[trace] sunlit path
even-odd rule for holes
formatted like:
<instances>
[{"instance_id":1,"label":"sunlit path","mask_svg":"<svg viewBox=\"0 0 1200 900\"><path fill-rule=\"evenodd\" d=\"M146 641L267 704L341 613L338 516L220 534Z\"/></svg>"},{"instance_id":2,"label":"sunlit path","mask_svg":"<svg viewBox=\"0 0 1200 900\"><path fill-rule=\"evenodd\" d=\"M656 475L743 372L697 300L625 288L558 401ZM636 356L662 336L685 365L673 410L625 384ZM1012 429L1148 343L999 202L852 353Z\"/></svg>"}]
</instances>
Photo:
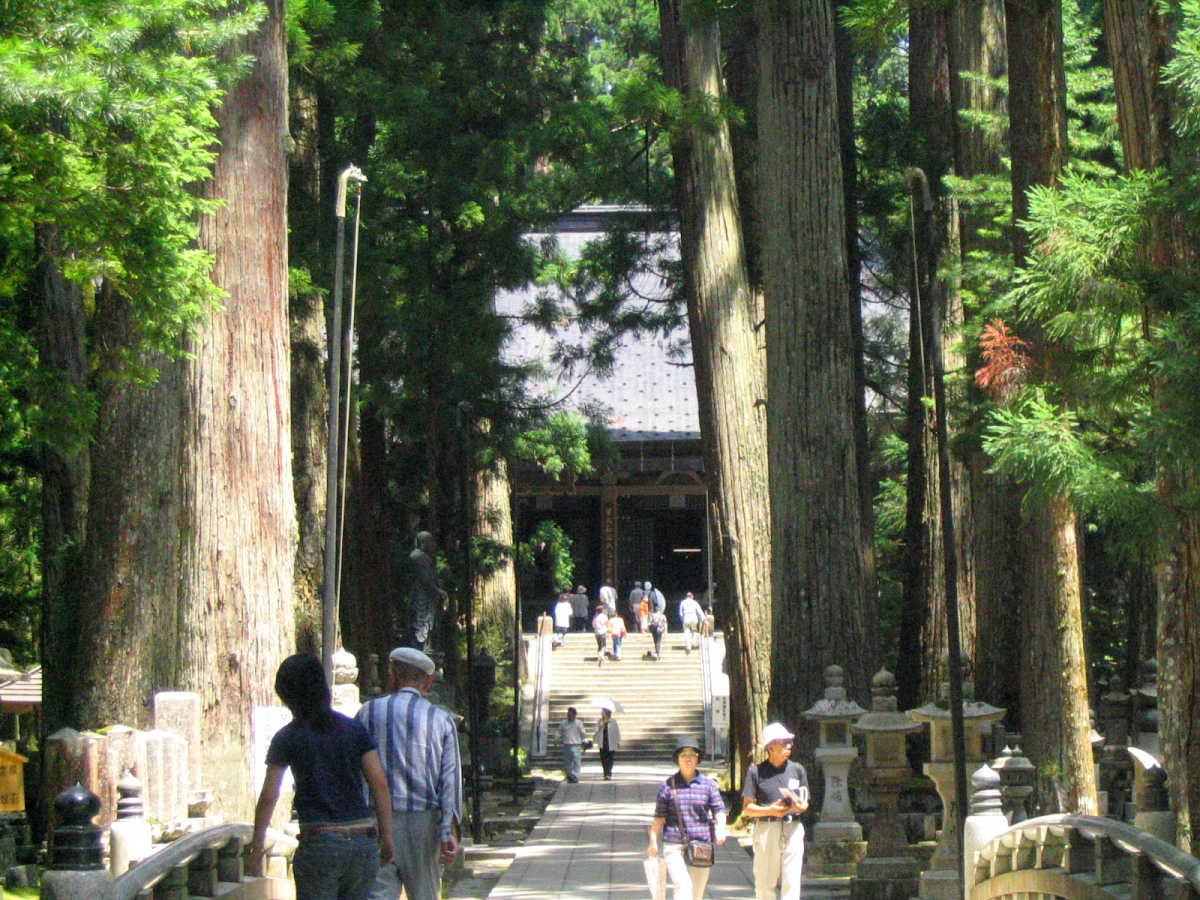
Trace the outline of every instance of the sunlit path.
<instances>
[{"instance_id":1,"label":"sunlit path","mask_svg":"<svg viewBox=\"0 0 1200 900\"><path fill-rule=\"evenodd\" d=\"M563 783L540 821L506 873L488 896L492 898L647 898L643 867L649 827L657 785L674 769L671 765L617 761L613 781L603 781L598 763L586 764L579 784ZM732 840L718 850L718 860L711 876L707 896L714 898L752 897L753 885L750 856Z\"/></svg>"}]
</instances>

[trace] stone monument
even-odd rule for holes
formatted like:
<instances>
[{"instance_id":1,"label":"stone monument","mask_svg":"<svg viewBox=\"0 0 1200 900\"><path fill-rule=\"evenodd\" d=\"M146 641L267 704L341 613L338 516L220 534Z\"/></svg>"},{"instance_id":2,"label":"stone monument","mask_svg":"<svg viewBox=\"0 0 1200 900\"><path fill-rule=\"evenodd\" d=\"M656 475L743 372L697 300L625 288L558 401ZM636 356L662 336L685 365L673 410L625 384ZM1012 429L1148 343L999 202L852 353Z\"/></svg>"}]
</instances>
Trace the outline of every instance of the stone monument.
<instances>
[{"instance_id":1,"label":"stone monument","mask_svg":"<svg viewBox=\"0 0 1200 900\"><path fill-rule=\"evenodd\" d=\"M942 705L930 703L907 713L915 722L930 724L930 761L924 764L924 772L933 781L942 803L942 829L928 870L920 875L920 895L923 900L960 900L958 853L959 812L954 781L954 759L951 711L949 707L949 683L943 683L941 694ZM983 731L1004 716L1005 710L971 699L970 684L964 687L963 718L965 737L965 758L968 768L977 767L985 762Z\"/></svg>"},{"instance_id":2,"label":"stone monument","mask_svg":"<svg viewBox=\"0 0 1200 900\"><path fill-rule=\"evenodd\" d=\"M846 696L842 667L831 665L824 672L826 686L823 697L803 714L819 723L819 741L813 755L821 766L824 784L824 794L818 822L813 829L813 843L809 853L809 870L813 875L838 876L853 875L857 864L867 854L861 826L856 820L850 805L849 784L849 769L859 755L850 738L850 723L867 712Z\"/></svg>"},{"instance_id":3,"label":"stone monument","mask_svg":"<svg viewBox=\"0 0 1200 900\"><path fill-rule=\"evenodd\" d=\"M895 676L886 670L880 670L872 679L872 708L853 725L854 732L865 735L867 748L867 780L878 805L870 832L866 858L859 862L856 875L851 883L851 900L907 900L917 892L918 868L916 859L908 853L907 837L898 814L898 797L910 774L905 748L905 735L921 727L906 715L898 711Z\"/></svg>"}]
</instances>

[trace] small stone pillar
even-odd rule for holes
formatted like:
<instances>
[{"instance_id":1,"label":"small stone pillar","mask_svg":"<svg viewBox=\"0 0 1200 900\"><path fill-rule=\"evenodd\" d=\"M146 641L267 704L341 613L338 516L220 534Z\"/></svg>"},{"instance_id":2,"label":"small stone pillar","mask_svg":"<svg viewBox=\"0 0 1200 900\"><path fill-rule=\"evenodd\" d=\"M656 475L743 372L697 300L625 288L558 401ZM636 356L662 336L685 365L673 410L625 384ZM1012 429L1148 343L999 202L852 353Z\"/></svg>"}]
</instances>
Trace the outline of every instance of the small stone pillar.
<instances>
[{"instance_id":1,"label":"small stone pillar","mask_svg":"<svg viewBox=\"0 0 1200 900\"><path fill-rule=\"evenodd\" d=\"M1142 661L1140 668L1140 682L1135 691L1137 709L1135 717L1136 736L1133 744L1153 756L1161 763L1162 757L1159 735L1157 689L1157 663L1153 658Z\"/></svg>"},{"instance_id":2,"label":"small stone pillar","mask_svg":"<svg viewBox=\"0 0 1200 900\"><path fill-rule=\"evenodd\" d=\"M851 883L851 900L907 900L916 893L918 885L918 866L915 858L909 854L907 838L898 815L898 797L909 774L904 735L921 727L897 709L895 676L886 670L880 670L872 679L872 708L852 726L854 732L865 735L867 780L877 804L874 820L870 830L867 856L859 862L856 874Z\"/></svg>"},{"instance_id":3,"label":"small stone pillar","mask_svg":"<svg viewBox=\"0 0 1200 900\"><path fill-rule=\"evenodd\" d=\"M150 854L152 843L150 826L144 817L141 795L142 786L132 771L127 770L117 785L118 797L116 819L110 827L110 871L115 876L119 876Z\"/></svg>"},{"instance_id":4,"label":"small stone pillar","mask_svg":"<svg viewBox=\"0 0 1200 900\"><path fill-rule=\"evenodd\" d=\"M944 705L929 703L907 713L914 721L929 724L931 737L930 761L924 764L924 773L933 781L943 806L942 829L928 870L921 874L920 897L924 900L959 900L959 865L957 859L958 827L959 813L954 782L954 761L952 720L948 697L950 685L943 683L941 692ZM965 759L968 767L984 763L983 730L1003 717L1005 710L971 699L970 685L964 685L963 716L965 736Z\"/></svg>"},{"instance_id":5,"label":"small stone pillar","mask_svg":"<svg viewBox=\"0 0 1200 900\"><path fill-rule=\"evenodd\" d=\"M1034 789L1036 770L1030 760L1024 756L1019 745L1014 748L1005 747L1000 756L990 765L999 775L1002 809L1009 824L1016 825L1029 818L1026 803Z\"/></svg>"},{"instance_id":6,"label":"small stone pillar","mask_svg":"<svg viewBox=\"0 0 1200 900\"><path fill-rule=\"evenodd\" d=\"M113 896L113 877L103 864L103 852L101 844L101 829L91 821L100 810L100 801L96 795L77 782L74 786L59 794L53 802L56 822L52 832L50 866L43 876L40 896L45 900L108 900Z\"/></svg>"},{"instance_id":7,"label":"small stone pillar","mask_svg":"<svg viewBox=\"0 0 1200 900\"><path fill-rule=\"evenodd\" d=\"M381 696L383 692L381 686L379 668L379 655L376 653L369 653L368 660L364 677L365 689L365 695L367 699L372 699L376 697Z\"/></svg>"},{"instance_id":8,"label":"small stone pillar","mask_svg":"<svg viewBox=\"0 0 1200 900\"><path fill-rule=\"evenodd\" d=\"M1127 751L1134 763L1133 803L1136 810L1132 820L1133 826L1149 833L1169 844L1175 844L1175 815L1169 809L1165 770L1152 755L1136 747L1127 747Z\"/></svg>"},{"instance_id":9,"label":"small stone pillar","mask_svg":"<svg viewBox=\"0 0 1200 900\"><path fill-rule=\"evenodd\" d=\"M843 668L832 664L824 672L826 686L823 697L803 714L819 723L819 740L813 754L823 770L824 794L819 819L813 830L813 845L809 853L809 870L813 875L836 876L853 875L858 863L866 854L861 825L856 821L850 803L848 784L849 769L859 753L851 741L850 723L867 712L846 696Z\"/></svg>"},{"instance_id":10,"label":"small stone pillar","mask_svg":"<svg viewBox=\"0 0 1200 900\"><path fill-rule=\"evenodd\" d=\"M353 718L362 705L357 680L359 672L356 657L340 646L332 655L333 676L332 705L336 711Z\"/></svg>"},{"instance_id":11,"label":"small stone pillar","mask_svg":"<svg viewBox=\"0 0 1200 900\"><path fill-rule=\"evenodd\" d=\"M1009 827L1001 806L1001 777L985 764L972 774L971 811L964 823L964 871L963 875L964 895L968 896L975 881L975 854Z\"/></svg>"}]
</instances>

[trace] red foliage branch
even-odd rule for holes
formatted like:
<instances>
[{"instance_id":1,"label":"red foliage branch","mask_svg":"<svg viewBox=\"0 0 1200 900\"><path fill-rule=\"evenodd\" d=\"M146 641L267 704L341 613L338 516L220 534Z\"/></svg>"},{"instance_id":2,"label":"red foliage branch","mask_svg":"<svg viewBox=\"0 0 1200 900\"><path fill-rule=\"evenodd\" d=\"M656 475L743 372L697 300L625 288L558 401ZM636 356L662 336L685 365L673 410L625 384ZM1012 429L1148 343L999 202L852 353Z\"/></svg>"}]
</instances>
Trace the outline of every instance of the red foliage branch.
<instances>
[{"instance_id":1,"label":"red foliage branch","mask_svg":"<svg viewBox=\"0 0 1200 900\"><path fill-rule=\"evenodd\" d=\"M990 392L998 399L1002 400L1010 396L1023 381L1032 364L1028 343L1012 333L1001 319L994 319L985 326L980 337L980 344L984 365L975 373L975 381L978 386Z\"/></svg>"}]
</instances>

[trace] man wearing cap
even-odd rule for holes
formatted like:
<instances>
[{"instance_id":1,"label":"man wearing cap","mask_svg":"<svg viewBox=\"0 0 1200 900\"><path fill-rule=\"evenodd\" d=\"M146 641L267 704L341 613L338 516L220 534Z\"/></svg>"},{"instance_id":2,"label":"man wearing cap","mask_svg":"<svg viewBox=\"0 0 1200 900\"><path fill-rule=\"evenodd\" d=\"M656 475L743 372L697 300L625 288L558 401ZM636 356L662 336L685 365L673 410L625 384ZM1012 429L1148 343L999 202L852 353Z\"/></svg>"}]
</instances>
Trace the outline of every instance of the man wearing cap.
<instances>
[{"instance_id":1,"label":"man wearing cap","mask_svg":"<svg viewBox=\"0 0 1200 900\"><path fill-rule=\"evenodd\" d=\"M808 808L808 782L804 767L790 759L794 736L781 723L771 723L763 729L762 740L767 758L749 767L743 786L743 814L752 819L753 864L756 900L799 900L801 888L805 830L798 817ZM776 894L776 883L780 883L780 893Z\"/></svg>"},{"instance_id":2,"label":"man wearing cap","mask_svg":"<svg viewBox=\"0 0 1200 900\"><path fill-rule=\"evenodd\" d=\"M411 647L395 648L389 656L389 673L393 694L371 700L362 707L357 716L377 744L391 795L395 852L394 865L381 867L370 896L372 900L397 900L402 886L408 900L439 900L442 863L451 863L458 851L458 830L462 809L461 765L456 726L450 714L421 696L433 685L434 662L425 654Z\"/></svg>"}]
</instances>

